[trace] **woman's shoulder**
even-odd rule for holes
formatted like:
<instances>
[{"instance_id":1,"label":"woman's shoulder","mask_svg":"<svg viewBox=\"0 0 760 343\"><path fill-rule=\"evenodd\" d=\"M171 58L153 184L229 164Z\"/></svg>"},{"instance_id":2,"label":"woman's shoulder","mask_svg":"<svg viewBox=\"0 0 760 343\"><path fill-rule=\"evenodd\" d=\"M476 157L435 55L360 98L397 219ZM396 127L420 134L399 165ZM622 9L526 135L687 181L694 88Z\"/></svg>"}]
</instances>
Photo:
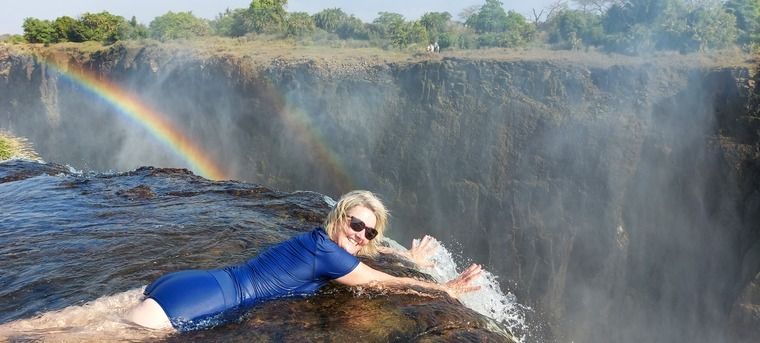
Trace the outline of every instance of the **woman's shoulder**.
<instances>
[{"instance_id":1,"label":"woman's shoulder","mask_svg":"<svg viewBox=\"0 0 760 343\"><path fill-rule=\"evenodd\" d=\"M308 231L303 233L299 235L299 237L304 238L312 239L316 241L317 240L329 239L329 237L323 227L316 227Z\"/></svg>"},{"instance_id":2,"label":"woman's shoulder","mask_svg":"<svg viewBox=\"0 0 760 343\"><path fill-rule=\"evenodd\" d=\"M332 243L332 241L329 237L325 230L321 227L315 227L315 228L311 230L308 234L310 237L312 239L319 245Z\"/></svg>"},{"instance_id":3,"label":"woman's shoulder","mask_svg":"<svg viewBox=\"0 0 760 343\"><path fill-rule=\"evenodd\" d=\"M316 227L311 230L298 235L292 238L291 240L300 242L303 245L307 247L320 248L324 245L332 241L322 227Z\"/></svg>"},{"instance_id":4,"label":"woman's shoulder","mask_svg":"<svg viewBox=\"0 0 760 343\"><path fill-rule=\"evenodd\" d=\"M346 251L341 248L331 239L323 227L315 227L310 233L315 244L318 250L323 252Z\"/></svg>"}]
</instances>

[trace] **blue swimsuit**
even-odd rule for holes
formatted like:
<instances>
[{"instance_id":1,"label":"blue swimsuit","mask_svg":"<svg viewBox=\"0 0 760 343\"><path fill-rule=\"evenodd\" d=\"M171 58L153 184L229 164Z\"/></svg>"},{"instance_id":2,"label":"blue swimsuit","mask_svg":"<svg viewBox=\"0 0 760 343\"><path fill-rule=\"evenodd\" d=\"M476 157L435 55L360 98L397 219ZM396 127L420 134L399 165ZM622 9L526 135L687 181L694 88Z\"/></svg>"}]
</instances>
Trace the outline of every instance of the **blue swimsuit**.
<instances>
[{"instance_id":1,"label":"blue swimsuit","mask_svg":"<svg viewBox=\"0 0 760 343\"><path fill-rule=\"evenodd\" d=\"M358 259L332 241L322 228L316 228L270 248L256 257L241 264L221 269L209 270L189 270L176 272L165 275L148 285L144 293L148 297L154 299L163 309L176 329L184 331L213 326L238 317L241 312L265 300L287 296L312 294L329 281L343 276L353 271L359 263Z\"/></svg>"}]
</instances>

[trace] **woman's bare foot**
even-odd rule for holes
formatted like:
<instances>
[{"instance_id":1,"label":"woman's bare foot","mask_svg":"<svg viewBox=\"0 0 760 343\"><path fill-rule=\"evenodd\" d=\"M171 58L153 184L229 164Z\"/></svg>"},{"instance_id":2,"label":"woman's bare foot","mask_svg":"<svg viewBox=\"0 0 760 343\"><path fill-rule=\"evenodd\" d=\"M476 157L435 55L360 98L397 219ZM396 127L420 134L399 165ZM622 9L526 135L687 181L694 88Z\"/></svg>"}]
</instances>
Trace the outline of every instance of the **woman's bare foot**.
<instances>
[{"instance_id":1,"label":"woman's bare foot","mask_svg":"<svg viewBox=\"0 0 760 343\"><path fill-rule=\"evenodd\" d=\"M148 298L142 301L126 313L125 319L141 326L153 329L172 329L171 323L167 315L158 303L154 299Z\"/></svg>"}]
</instances>

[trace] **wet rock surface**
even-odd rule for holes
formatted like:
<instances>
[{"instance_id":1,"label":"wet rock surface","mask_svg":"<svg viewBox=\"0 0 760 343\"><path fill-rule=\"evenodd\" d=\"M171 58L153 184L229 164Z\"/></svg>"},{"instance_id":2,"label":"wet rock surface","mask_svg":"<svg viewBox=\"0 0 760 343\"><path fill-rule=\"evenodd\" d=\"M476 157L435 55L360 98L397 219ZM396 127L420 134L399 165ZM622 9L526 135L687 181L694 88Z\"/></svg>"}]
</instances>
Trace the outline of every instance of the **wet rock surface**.
<instances>
[{"instance_id":1,"label":"wet rock surface","mask_svg":"<svg viewBox=\"0 0 760 343\"><path fill-rule=\"evenodd\" d=\"M196 176L184 169L141 168L131 172L110 174L78 173L60 165L21 161L0 162L0 192L2 196L0 226L3 244L0 248L0 300L0 323L30 317L34 314L56 310L145 285L165 273L183 269L216 268L244 261L271 245L317 226L330 208L323 195L311 192L283 193L261 186L238 182L212 182ZM249 311L240 322L204 331L169 336L168 341L410 341L478 341L513 342L508 330L444 294L422 289L378 290L368 288L356 290L331 284L314 297L278 300L262 304ZM417 271L412 264L393 255L383 255L366 263L395 275L431 279L428 275ZM49 333L38 338L55 340L55 333Z\"/></svg>"},{"instance_id":2,"label":"wet rock surface","mask_svg":"<svg viewBox=\"0 0 760 343\"><path fill-rule=\"evenodd\" d=\"M241 322L217 328L210 332L195 332L170 337L167 341L178 342L189 340L198 341L284 341L305 341L418 342L513 342L505 332L492 322L444 295L423 290L411 291L393 291L379 292L370 288L359 292L342 287L327 287L318 295L305 299L276 300L253 308L244 317Z\"/></svg>"}]
</instances>

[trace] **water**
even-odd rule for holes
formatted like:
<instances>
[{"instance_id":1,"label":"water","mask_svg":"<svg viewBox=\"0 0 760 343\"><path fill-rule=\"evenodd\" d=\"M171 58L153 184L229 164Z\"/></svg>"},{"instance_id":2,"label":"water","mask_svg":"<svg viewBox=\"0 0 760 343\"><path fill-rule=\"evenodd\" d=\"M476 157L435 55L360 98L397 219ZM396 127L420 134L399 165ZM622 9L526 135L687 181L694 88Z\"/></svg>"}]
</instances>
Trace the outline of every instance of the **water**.
<instances>
[{"instance_id":1,"label":"water","mask_svg":"<svg viewBox=\"0 0 760 343\"><path fill-rule=\"evenodd\" d=\"M497 322L507 326L517 337L521 342L525 341L530 330L526 323L525 312L533 310L518 303L513 293L505 293L500 289L497 276L485 270L482 277L473 284L480 286L479 291L462 295L459 300L465 305L483 315L493 319ZM431 267L421 269L441 284L458 276L457 264L449 251L442 246L432 258L435 262Z\"/></svg>"},{"instance_id":2,"label":"water","mask_svg":"<svg viewBox=\"0 0 760 343\"><path fill-rule=\"evenodd\" d=\"M164 273L189 268L215 268L244 261L267 247L319 225L333 200L313 192L282 193L257 185L231 181L211 182L180 169L142 168L132 172L117 174L82 173L63 166L36 162L15 160L0 162L0 336L14 340L91 341L112 340L133 341L156 340L323 340L360 339L367 341L403 341L433 338L445 341L478 340L510 341L509 330L525 341L524 309L512 296L501 291L494 276L487 272L479 282L481 290L463 297L461 303L431 291L359 289L330 285L315 296L303 299L281 299L257 306L236 322L211 330L180 335L136 327L122 320L123 313L139 301L144 286ZM433 279L443 282L456 275L457 266L447 250L439 249L436 268L420 272L408 262L393 256L383 256L366 263L396 275ZM390 246L399 246L395 241L388 240Z\"/></svg>"}]
</instances>

